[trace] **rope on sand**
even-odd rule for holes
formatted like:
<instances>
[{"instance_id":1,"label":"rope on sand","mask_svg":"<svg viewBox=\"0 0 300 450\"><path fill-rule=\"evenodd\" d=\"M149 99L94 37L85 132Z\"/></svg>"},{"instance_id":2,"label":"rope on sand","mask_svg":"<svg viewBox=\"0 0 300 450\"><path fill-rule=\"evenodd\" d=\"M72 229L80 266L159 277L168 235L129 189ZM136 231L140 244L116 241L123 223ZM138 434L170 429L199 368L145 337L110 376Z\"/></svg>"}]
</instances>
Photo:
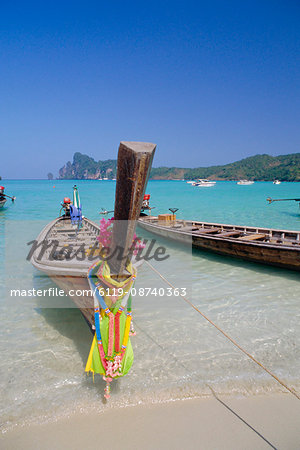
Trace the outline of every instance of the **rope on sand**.
<instances>
[{"instance_id":1,"label":"rope on sand","mask_svg":"<svg viewBox=\"0 0 300 450\"><path fill-rule=\"evenodd\" d=\"M206 320L221 333L234 345L248 357L272 377L287 390L299 400L300 400L300 395L292 388L288 386L274 374L255 358L242 347L216 324L197 308L188 298L181 294L179 294L187 304L188 304L194 309ZM164 276L147 261L145 261L152 270L167 284L172 288L175 289L175 286L170 283Z\"/></svg>"}]
</instances>

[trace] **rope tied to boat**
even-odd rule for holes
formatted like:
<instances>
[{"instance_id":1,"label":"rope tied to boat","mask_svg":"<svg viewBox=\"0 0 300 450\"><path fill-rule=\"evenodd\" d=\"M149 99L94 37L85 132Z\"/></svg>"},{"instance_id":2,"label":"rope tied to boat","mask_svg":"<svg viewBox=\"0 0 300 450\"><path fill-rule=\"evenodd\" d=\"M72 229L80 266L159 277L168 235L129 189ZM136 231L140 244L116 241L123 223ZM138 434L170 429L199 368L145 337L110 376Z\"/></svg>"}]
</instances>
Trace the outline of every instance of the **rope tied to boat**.
<instances>
[{"instance_id":1,"label":"rope tied to boat","mask_svg":"<svg viewBox=\"0 0 300 450\"><path fill-rule=\"evenodd\" d=\"M249 358L273 378L288 391L293 395L300 401L300 395L294 389L289 387L280 379L255 358L255 357L248 352L232 338L215 323L210 319L203 313L183 294L179 293L179 296L188 304L195 310L207 321L214 327L227 339L235 346L241 351ZM162 274L147 261L145 261L150 268L167 284L173 289L176 289L174 285L167 280Z\"/></svg>"}]
</instances>

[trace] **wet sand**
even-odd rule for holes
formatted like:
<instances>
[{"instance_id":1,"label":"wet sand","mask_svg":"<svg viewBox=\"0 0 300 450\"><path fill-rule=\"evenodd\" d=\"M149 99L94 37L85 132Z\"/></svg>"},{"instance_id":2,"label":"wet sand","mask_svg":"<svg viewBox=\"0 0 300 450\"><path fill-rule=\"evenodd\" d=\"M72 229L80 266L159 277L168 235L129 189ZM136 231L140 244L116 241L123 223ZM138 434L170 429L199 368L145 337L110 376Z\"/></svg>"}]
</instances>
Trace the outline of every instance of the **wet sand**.
<instances>
[{"instance_id":1,"label":"wet sand","mask_svg":"<svg viewBox=\"0 0 300 450\"><path fill-rule=\"evenodd\" d=\"M184 448L199 449L265 449L270 448L293 449L300 448L300 401L288 393L275 395L260 395L244 398L236 398L229 396L213 396L209 398L176 401L163 404L145 405L116 409L110 409L100 414L79 414L50 423L16 428L2 435L0 441L0 447L7 450L32 449L48 450L57 449L93 449L97 448L118 449L180 449Z\"/></svg>"}]
</instances>

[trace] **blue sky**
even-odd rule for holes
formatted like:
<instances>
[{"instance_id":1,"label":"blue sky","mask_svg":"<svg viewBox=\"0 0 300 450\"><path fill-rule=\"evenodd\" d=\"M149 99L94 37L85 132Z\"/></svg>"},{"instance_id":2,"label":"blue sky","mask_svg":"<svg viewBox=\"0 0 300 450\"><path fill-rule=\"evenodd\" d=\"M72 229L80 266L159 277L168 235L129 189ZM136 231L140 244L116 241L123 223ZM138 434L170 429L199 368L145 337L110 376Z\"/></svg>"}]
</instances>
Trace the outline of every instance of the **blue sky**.
<instances>
[{"instance_id":1,"label":"blue sky","mask_svg":"<svg viewBox=\"0 0 300 450\"><path fill-rule=\"evenodd\" d=\"M45 178L50 170L57 176L58 169L78 151L91 155L97 160L115 158L120 140L141 140L154 142L158 145L154 165L193 167L222 164L260 153L275 155L300 152L300 142L300 1L180 1L125 1L104 2L98 1L0 2L0 140L1 158L0 175L5 178Z\"/></svg>"}]
</instances>

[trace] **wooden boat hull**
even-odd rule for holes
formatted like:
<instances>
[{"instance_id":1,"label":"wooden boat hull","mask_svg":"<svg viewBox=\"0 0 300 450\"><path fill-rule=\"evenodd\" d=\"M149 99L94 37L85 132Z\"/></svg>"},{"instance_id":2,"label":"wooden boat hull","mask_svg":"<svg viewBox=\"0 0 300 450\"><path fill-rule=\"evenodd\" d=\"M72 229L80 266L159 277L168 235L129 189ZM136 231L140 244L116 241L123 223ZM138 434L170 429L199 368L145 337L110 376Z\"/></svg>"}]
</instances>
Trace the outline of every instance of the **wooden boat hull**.
<instances>
[{"instance_id":1,"label":"wooden boat hull","mask_svg":"<svg viewBox=\"0 0 300 450\"><path fill-rule=\"evenodd\" d=\"M64 290L64 291L81 311L91 329L94 329L94 299L88 282L87 275L89 268L98 258L89 258L87 254L83 260L78 260L74 258L69 261L65 259L59 260L52 260L50 256L53 246L46 250L41 258L39 258L40 246L31 257L31 262L35 268L49 276L57 286ZM86 218L83 219L83 227L78 232L76 227L72 226L70 220L61 217L52 221L44 228L36 239L37 243L59 241L58 252L69 245L73 247L73 253L77 251L83 243L86 251L97 243L97 237L100 233L100 229L98 225ZM137 268L141 263L137 263L133 259L133 263Z\"/></svg>"},{"instance_id":2,"label":"wooden boat hull","mask_svg":"<svg viewBox=\"0 0 300 450\"><path fill-rule=\"evenodd\" d=\"M190 245L195 248L216 253L222 255L262 264L266 264L293 270L300 271L300 232L295 231L267 229L263 228L241 227L222 224L212 224L200 222L195 222L181 221L182 225L180 228L180 220L170 226L164 226L158 223L157 218L150 218L149 216L141 218L138 223L140 227L150 232L162 237ZM237 237L224 237L224 234L231 234L241 234ZM184 228L188 228L189 225L196 230L184 231ZM269 236L269 242L267 238L264 241L260 236ZM284 241L283 234L291 239ZM283 243L275 243L282 238Z\"/></svg>"},{"instance_id":3,"label":"wooden boat hull","mask_svg":"<svg viewBox=\"0 0 300 450\"><path fill-rule=\"evenodd\" d=\"M0 209L4 207L7 200L5 199L1 200L0 201Z\"/></svg>"},{"instance_id":4,"label":"wooden boat hull","mask_svg":"<svg viewBox=\"0 0 300 450\"><path fill-rule=\"evenodd\" d=\"M61 260L51 260L50 255L52 248L50 247L40 259L39 254L40 249L36 250L31 257L31 261L34 267L48 275L72 300L79 308L91 328L94 326L94 314L93 295L89 293L90 289L87 277L88 269L96 260L89 260L87 256L81 261L74 258L70 261L65 259ZM59 241L58 251L67 245L72 245L75 252L83 243L86 250L97 242L97 237L100 231L99 226L86 218L83 219L83 227L77 232L76 226L72 226L70 220L60 217L49 223L41 232L36 241L39 243L44 242ZM69 295L71 290L75 295ZM75 292L78 291L78 296Z\"/></svg>"}]
</instances>

